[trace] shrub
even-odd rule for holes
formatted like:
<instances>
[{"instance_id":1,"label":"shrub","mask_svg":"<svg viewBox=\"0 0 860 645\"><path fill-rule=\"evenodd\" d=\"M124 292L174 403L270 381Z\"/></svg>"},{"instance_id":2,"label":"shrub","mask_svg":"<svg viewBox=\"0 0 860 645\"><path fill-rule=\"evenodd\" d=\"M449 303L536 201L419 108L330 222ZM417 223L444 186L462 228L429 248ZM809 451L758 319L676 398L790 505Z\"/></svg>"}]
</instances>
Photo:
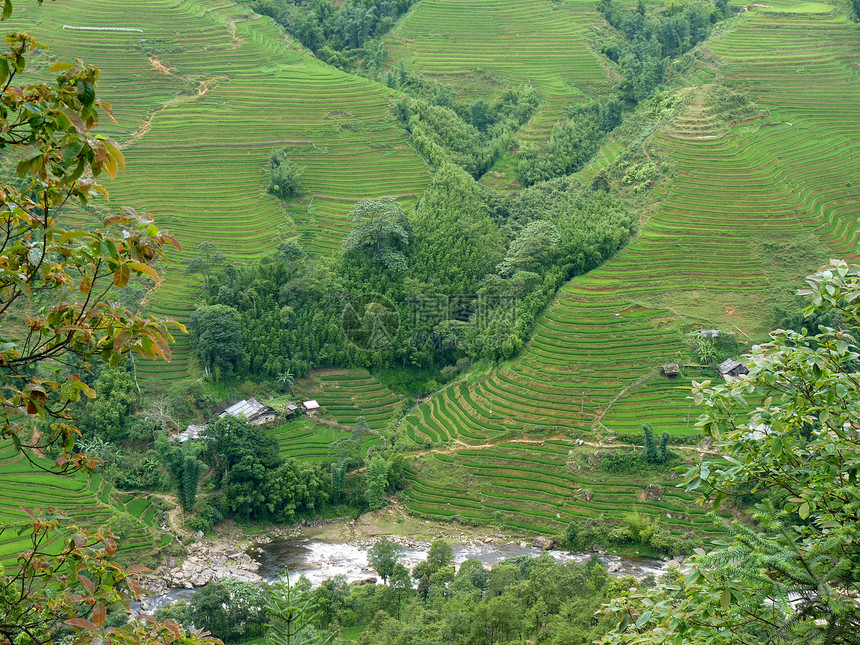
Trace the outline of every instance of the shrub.
<instances>
[{"instance_id":1,"label":"shrub","mask_svg":"<svg viewBox=\"0 0 860 645\"><path fill-rule=\"evenodd\" d=\"M287 158L285 150L272 152L268 165L270 176L268 191L272 194L282 199L287 199L301 195L300 183L303 175L303 168Z\"/></svg>"}]
</instances>

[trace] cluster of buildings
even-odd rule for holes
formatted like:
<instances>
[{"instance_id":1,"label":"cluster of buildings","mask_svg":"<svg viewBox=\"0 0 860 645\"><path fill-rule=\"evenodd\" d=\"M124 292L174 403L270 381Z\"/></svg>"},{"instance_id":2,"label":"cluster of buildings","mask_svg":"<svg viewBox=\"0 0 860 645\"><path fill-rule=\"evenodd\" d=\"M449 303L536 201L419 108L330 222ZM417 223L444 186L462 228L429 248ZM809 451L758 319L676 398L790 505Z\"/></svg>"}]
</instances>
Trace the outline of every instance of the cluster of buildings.
<instances>
[{"instance_id":1,"label":"cluster of buildings","mask_svg":"<svg viewBox=\"0 0 860 645\"><path fill-rule=\"evenodd\" d=\"M264 425L275 422L282 416L288 420L300 411L310 416L316 415L322 408L316 400L309 400L302 402L300 407L293 403L287 404L281 414L274 409L259 402L254 398L242 400L226 408L218 417L232 416L236 418L245 417L251 425ZM181 443L198 438L205 432L207 424L199 425L191 424L183 431L174 436L173 440Z\"/></svg>"}]
</instances>

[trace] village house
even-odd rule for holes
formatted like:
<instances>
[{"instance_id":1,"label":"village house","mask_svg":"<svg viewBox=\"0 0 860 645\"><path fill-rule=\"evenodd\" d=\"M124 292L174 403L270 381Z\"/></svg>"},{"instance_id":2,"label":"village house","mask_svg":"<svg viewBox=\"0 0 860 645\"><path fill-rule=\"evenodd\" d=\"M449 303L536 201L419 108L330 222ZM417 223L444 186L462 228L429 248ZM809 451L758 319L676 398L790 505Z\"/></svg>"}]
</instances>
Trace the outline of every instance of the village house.
<instances>
[{"instance_id":1,"label":"village house","mask_svg":"<svg viewBox=\"0 0 860 645\"><path fill-rule=\"evenodd\" d=\"M720 376L725 377L736 377L748 373L746 366L739 362L733 359L728 359L720 364L719 369Z\"/></svg>"},{"instance_id":2,"label":"village house","mask_svg":"<svg viewBox=\"0 0 860 645\"><path fill-rule=\"evenodd\" d=\"M237 418L244 415L251 425L261 425L275 421L277 418L277 413L273 409L258 402L254 397L250 399L243 400L229 407L219 415L219 418L229 415Z\"/></svg>"},{"instance_id":3,"label":"village house","mask_svg":"<svg viewBox=\"0 0 860 645\"><path fill-rule=\"evenodd\" d=\"M315 400L307 400L302 403L302 411L311 416L315 415L321 408L320 404Z\"/></svg>"},{"instance_id":4,"label":"village house","mask_svg":"<svg viewBox=\"0 0 860 645\"><path fill-rule=\"evenodd\" d=\"M674 363L670 364L665 364L661 366L661 371L666 378L672 379L677 378L680 374L680 369L679 364Z\"/></svg>"},{"instance_id":5,"label":"village house","mask_svg":"<svg viewBox=\"0 0 860 645\"><path fill-rule=\"evenodd\" d=\"M219 418L230 416L237 418L244 416L251 425L261 425L277 421L278 413L273 409L260 403L253 397L252 399L243 400L229 407L220 414ZM207 424L199 425L191 424L183 431L174 436L173 440L181 443L200 438L207 428ZM294 413L297 407L293 405L287 407L292 407Z\"/></svg>"}]
</instances>

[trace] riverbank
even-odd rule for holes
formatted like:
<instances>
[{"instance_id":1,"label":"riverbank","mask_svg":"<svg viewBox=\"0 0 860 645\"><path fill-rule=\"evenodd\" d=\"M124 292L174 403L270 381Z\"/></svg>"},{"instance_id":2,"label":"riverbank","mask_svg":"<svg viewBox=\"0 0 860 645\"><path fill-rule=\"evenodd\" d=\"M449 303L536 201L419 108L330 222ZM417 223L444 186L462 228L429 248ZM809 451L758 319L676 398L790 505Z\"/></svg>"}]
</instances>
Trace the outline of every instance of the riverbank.
<instances>
[{"instance_id":1,"label":"riverbank","mask_svg":"<svg viewBox=\"0 0 860 645\"><path fill-rule=\"evenodd\" d=\"M500 544L530 540L525 534L499 533L488 527L474 527L423 520L410 516L401 505L395 503L385 508L364 514L357 519L343 518L323 520L291 527L273 525L260 527L259 532L243 531L234 521L220 523L212 536L188 536L185 546L186 556L181 562L170 558L142 580L144 588L152 595L162 596L170 589L200 587L213 580L233 578L250 582L262 582L259 572L260 564L254 558L261 554L265 545L274 541L297 540L313 540L365 549L384 537L406 548L417 548L438 538L463 545Z\"/></svg>"},{"instance_id":2,"label":"riverbank","mask_svg":"<svg viewBox=\"0 0 860 645\"><path fill-rule=\"evenodd\" d=\"M403 507L395 504L356 519L342 518L320 521L296 527L269 526L256 533L245 533L233 522L222 523L210 540L197 534L195 542L187 547L187 557L180 564L171 558L143 580L149 598L144 600L144 607L156 608L188 594L214 580L234 578L251 583L271 582L287 568L296 576L305 575L316 585L336 575L343 575L351 582L376 582L376 572L368 565L367 552L374 543L384 538L398 544L401 560L410 568L425 559L432 541L442 538L454 547L454 562L458 565L467 559L476 559L486 566L492 566L503 559L520 556L535 557L546 551L559 561L583 561L593 556L598 556L612 575L642 577L650 575L658 576L666 566L682 563L682 557L670 561L638 557L635 553L627 555L607 554L598 545L586 552L571 553L554 549L550 539L518 533L499 532L490 527L477 527L424 520L410 516Z\"/></svg>"}]
</instances>

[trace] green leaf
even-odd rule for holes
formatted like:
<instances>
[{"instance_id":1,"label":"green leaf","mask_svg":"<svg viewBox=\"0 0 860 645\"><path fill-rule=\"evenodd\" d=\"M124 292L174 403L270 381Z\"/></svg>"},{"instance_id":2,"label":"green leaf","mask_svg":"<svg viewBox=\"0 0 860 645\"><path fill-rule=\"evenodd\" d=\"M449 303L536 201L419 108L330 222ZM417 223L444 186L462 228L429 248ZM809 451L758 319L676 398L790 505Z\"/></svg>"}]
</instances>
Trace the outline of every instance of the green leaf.
<instances>
[{"instance_id":1,"label":"green leaf","mask_svg":"<svg viewBox=\"0 0 860 645\"><path fill-rule=\"evenodd\" d=\"M2 16L0 16L0 20L4 20L8 19L12 12L13 8L12 1L10 0L4 0L4 4L2 12Z\"/></svg>"},{"instance_id":2,"label":"green leaf","mask_svg":"<svg viewBox=\"0 0 860 645\"><path fill-rule=\"evenodd\" d=\"M803 502L798 509L798 514L801 519L805 519L809 516L810 512L809 502Z\"/></svg>"},{"instance_id":3,"label":"green leaf","mask_svg":"<svg viewBox=\"0 0 860 645\"><path fill-rule=\"evenodd\" d=\"M70 240L76 238L80 237L84 237L93 238L94 236L90 233L82 231L68 231L62 235L59 241L59 246L63 245Z\"/></svg>"},{"instance_id":4,"label":"green leaf","mask_svg":"<svg viewBox=\"0 0 860 645\"><path fill-rule=\"evenodd\" d=\"M783 450L783 445L781 439L776 439L771 446L771 451L774 456L778 457L782 454Z\"/></svg>"},{"instance_id":5,"label":"green leaf","mask_svg":"<svg viewBox=\"0 0 860 645\"><path fill-rule=\"evenodd\" d=\"M652 615L653 611L646 611L636 620L635 627L639 628L645 624L649 621Z\"/></svg>"},{"instance_id":6,"label":"green leaf","mask_svg":"<svg viewBox=\"0 0 860 645\"><path fill-rule=\"evenodd\" d=\"M95 100L95 87L90 83L85 82L79 83L78 90L78 97L82 104L86 106L91 106Z\"/></svg>"},{"instance_id":7,"label":"green leaf","mask_svg":"<svg viewBox=\"0 0 860 645\"><path fill-rule=\"evenodd\" d=\"M731 600L731 591L727 588L722 591L720 598L721 607L725 610L729 608Z\"/></svg>"}]
</instances>

